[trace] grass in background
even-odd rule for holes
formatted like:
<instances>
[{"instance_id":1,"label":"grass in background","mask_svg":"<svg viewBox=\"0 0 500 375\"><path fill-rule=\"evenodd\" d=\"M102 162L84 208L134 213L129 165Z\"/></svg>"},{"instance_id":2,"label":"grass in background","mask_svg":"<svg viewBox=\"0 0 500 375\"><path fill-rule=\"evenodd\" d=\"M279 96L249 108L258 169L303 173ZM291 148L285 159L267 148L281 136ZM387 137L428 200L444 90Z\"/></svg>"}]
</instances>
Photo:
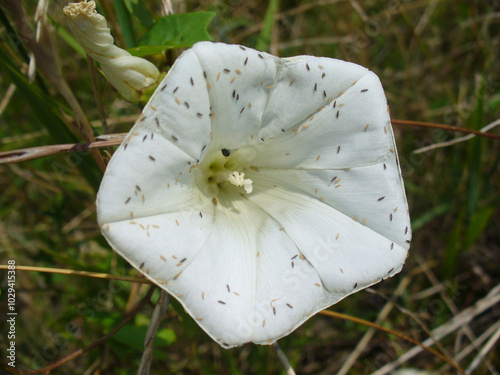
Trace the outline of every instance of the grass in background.
<instances>
[{"instance_id":1,"label":"grass in background","mask_svg":"<svg viewBox=\"0 0 500 375\"><path fill-rule=\"evenodd\" d=\"M212 11L218 13L208 30L214 40L263 48L281 56L306 54L338 58L362 64L378 74L386 90L393 118L434 122L479 129L500 117L499 3L483 1L312 1L214 1L188 1L177 2L175 12ZM425 145L455 138L456 133L398 126L395 130L414 228L410 259L401 274L332 306L334 310L374 322L393 295L396 305L380 323L424 342L429 332L484 297L500 282L500 212L500 142L481 138L416 155L411 152ZM92 271L131 276L136 272L110 249L97 227L94 200L101 172L90 155L74 153L0 167L0 265L13 258L19 264ZM92 342L113 328L144 294L148 287L143 285L73 276L17 271L17 364L40 368ZM26 45L13 34L15 28L0 4L2 28L0 32L0 148L5 150L72 141L74 137L65 130L70 112L64 98L38 74L31 84L26 78L28 56ZM152 374L280 374L284 372L275 352L268 347L249 345L233 350L220 349L196 324L174 300L162 322L155 347ZM368 329L358 324L317 315L279 343L298 374L333 374L340 369ZM58 374L135 374L141 359L143 340L153 308L148 305L112 339L54 371ZM87 66L66 27L62 9L66 2L52 1L48 10L63 74L98 135L101 131ZM158 18L161 12L159 2L145 1L145 9L132 0L100 1L99 9L107 18L116 41L122 48L137 47L152 18ZM350 370L349 374L367 374L397 359L412 346L384 333L376 332ZM142 108L121 100L103 78L99 76L103 105L115 133L128 131ZM499 320L500 306L494 306L470 323L470 333L478 337ZM405 362L404 367L455 373L427 352ZM466 331L444 338L442 346L452 357L469 343ZM485 374L492 368L500 369L500 349L493 347L474 373ZM153 59L164 68L171 65L181 50L175 49ZM6 277L1 273L0 315L4 316ZM31 20L38 2L22 0ZM459 363L466 368L477 354L476 350ZM3 325L0 329L0 348L6 347L6 334Z\"/></svg>"}]
</instances>

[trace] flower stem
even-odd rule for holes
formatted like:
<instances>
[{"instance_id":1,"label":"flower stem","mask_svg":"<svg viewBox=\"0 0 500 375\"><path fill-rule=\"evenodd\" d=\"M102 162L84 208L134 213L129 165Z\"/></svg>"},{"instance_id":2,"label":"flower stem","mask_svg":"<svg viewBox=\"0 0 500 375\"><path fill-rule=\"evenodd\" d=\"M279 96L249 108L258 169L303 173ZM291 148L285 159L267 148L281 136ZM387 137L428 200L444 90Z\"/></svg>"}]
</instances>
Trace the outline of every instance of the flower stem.
<instances>
[{"instance_id":1,"label":"flower stem","mask_svg":"<svg viewBox=\"0 0 500 375\"><path fill-rule=\"evenodd\" d=\"M109 129L107 125L105 113L102 103L101 93L99 88L94 60L87 54L86 56L89 69L93 91L98 111L103 133L107 134L109 133Z\"/></svg>"},{"instance_id":2,"label":"flower stem","mask_svg":"<svg viewBox=\"0 0 500 375\"><path fill-rule=\"evenodd\" d=\"M272 344L274 349L276 350L278 357L282 363L285 369L287 375L296 375L295 371L294 370L288 360L285 354L282 350L277 342L276 342Z\"/></svg>"}]
</instances>

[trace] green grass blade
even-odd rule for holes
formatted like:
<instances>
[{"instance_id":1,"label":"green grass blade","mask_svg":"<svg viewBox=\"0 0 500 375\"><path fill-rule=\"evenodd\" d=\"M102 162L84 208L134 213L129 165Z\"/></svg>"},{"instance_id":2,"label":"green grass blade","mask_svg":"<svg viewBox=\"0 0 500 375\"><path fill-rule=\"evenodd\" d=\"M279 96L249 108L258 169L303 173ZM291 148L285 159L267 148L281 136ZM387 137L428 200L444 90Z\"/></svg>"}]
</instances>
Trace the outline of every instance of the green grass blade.
<instances>
[{"instance_id":1,"label":"green grass blade","mask_svg":"<svg viewBox=\"0 0 500 375\"><path fill-rule=\"evenodd\" d=\"M463 209L461 213L457 217L454 226L452 230L448 235L448 240L446 245L445 252L443 260L443 274L444 278L449 279L452 277L457 261L458 256L462 248L463 238L462 234L463 234L465 223L465 209Z\"/></svg>"},{"instance_id":2,"label":"green grass blade","mask_svg":"<svg viewBox=\"0 0 500 375\"><path fill-rule=\"evenodd\" d=\"M445 214L449 211L452 206L452 203L444 203L421 215L412 221L412 230L414 233L436 218Z\"/></svg>"},{"instance_id":3,"label":"green grass blade","mask_svg":"<svg viewBox=\"0 0 500 375\"><path fill-rule=\"evenodd\" d=\"M19 53L25 62L29 62L29 57L21 42L21 38L18 35L14 30L6 16L1 7L0 8L0 20L1 24L5 27L4 35L6 35L9 42L11 48L15 51Z\"/></svg>"},{"instance_id":4,"label":"green grass blade","mask_svg":"<svg viewBox=\"0 0 500 375\"><path fill-rule=\"evenodd\" d=\"M467 211L468 217L472 217L477 210L479 195L479 182L481 178L481 156L482 150L480 137L476 137L469 141L467 153L467 165L469 172L467 187L468 188ZM477 130L481 129L484 125L484 96L485 90L484 83L484 79L480 79L479 86L476 91L476 106L470 118L469 128Z\"/></svg>"},{"instance_id":5,"label":"green grass blade","mask_svg":"<svg viewBox=\"0 0 500 375\"><path fill-rule=\"evenodd\" d=\"M123 36L126 44L126 48L136 47L135 37L131 17L129 12L123 0L113 0L113 4L114 4L120 26L122 30Z\"/></svg>"},{"instance_id":6,"label":"green grass blade","mask_svg":"<svg viewBox=\"0 0 500 375\"><path fill-rule=\"evenodd\" d=\"M484 207L476 212L471 218L464 237L463 246L463 250L467 249L475 243L483 232L490 221L492 215L495 210L495 207Z\"/></svg>"},{"instance_id":7,"label":"green grass blade","mask_svg":"<svg viewBox=\"0 0 500 375\"><path fill-rule=\"evenodd\" d=\"M263 51L269 51L269 48L271 39L271 35L274 23L274 19L278 9L279 0L271 0L266 11L264 20L264 24L256 44L256 49Z\"/></svg>"}]
</instances>

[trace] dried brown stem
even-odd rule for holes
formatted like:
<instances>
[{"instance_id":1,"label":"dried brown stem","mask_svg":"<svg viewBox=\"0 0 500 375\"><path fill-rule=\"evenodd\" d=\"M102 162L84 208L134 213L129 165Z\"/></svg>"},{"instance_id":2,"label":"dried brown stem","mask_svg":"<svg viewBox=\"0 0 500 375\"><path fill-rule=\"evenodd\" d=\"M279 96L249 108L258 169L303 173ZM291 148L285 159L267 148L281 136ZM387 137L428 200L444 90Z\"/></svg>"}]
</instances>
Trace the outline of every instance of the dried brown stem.
<instances>
[{"instance_id":1,"label":"dried brown stem","mask_svg":"<svg viewBox=\"0 0 500 375\"><path fill-rule=\"evenodd\" d=\"M496 139L500 139L500 135L480 131L471 129L457 127L448 125L433 123L424 122L407 120L397 119L392 119L391 121L393 125L410 126L414 126L430 128L435 128L444 130L457 132L470 134L474 134L480 136Z\"/></svg>"},{"instance_id":2,"label":"dried brown stem","mask_svg":"<svg viewBox=\"0 0 500 375\"><path fill-rule=\"evenodd\" d=\"M41 146L37 147L0 152L0 164L16 163L35 159L56 154L78 151L94 150L100 148L118 145L125 139L126 133L113 134L98 136L95 141L90 143ZM392 119L393 125L408 126L416 126L430 128L436 128L451 131L476 135L496 139L500 139L500 135L493 134L470 129L461 128L447 125L398 119Z\"/></svg>"},{"instance_id":3,"label":"dried brown stem","mask_svg":"<svg viewBox=\"0 0 500 375\"><path fill-rule=\"evenodd\" d=\"M64 153L90 150L117 145L121 144L127 133L118 133L120 134L103 135L96 138L96 141L89 143L52 145L21 149L14 150L12 151L0 152L0 164L5 164L16 163L53 155Z\"/></svg>"},{"instance_id":4,"label":"dried brown stem","mask_svg":"<svg viewBox=\"0 0 500 375\"><path fill-rule=\"evenodd\" d=\"M152 284L152 282L148 279L143 278L114 275L103 273L92 272L86 271L81 271L66 269L53 268L45 267L25 266L17 265L16 263L16 270L21 271L25 271L38 272L60 274L71 275L84 276L89 277L106 279L123 281L146 284ZM8 265L0 265L0 270L8 270Z\"/></svg>"}]
</instances>

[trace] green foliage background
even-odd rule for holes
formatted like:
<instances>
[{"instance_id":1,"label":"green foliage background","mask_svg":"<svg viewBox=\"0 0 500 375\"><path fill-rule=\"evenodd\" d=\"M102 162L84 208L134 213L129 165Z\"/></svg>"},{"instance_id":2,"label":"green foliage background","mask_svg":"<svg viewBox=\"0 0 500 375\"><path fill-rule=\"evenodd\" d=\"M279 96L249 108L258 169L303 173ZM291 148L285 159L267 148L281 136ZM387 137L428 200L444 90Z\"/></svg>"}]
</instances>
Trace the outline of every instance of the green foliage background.
<instances>
[{"instance_id":1,"label":"green foliage background","mask_svg":"<svg viewBox=\"0 0 500 375\"><path fill-rule=\"evenodd\" d=\"M443 123L477 130L500 118L499 1L287 1L175 1L175 15L162 19L159 1L105 0L98 2L98 11L106 16L117 44L167 70L184 48L198 40L209 39L263 49L280 56L306 54L338 58L365 65L379 75L386 91L393 118ZM395 308L382 324L424 341L428 336L414 318L431 330L455 316L451 303L459 312L486 295L500 280L500 236L499 203L500 141L481 138L420 154L411 153L422 146L455 138L457 134L443 131L398 126L395 130L408 196L414 232L410 258L401 274L371 289L377 293L363 291L336 305L332 309L373 321L403 279L410 278L396 301L401 308ZM101 235L95 217L95 196L102 174L90 154L70 153L0 167L0 265L14 258L18 265L33 265L134 276L135 271L112 250ZM19 367L40 368L92 342L114 327L146 291L144 286L82 277L17 271L17 362ZM81 141L66 126L73 113L64 99L39 72L31 83L27 78L29 49L4 4L0 4L0 146L3 151L34 146ZM152 374L279 374L284 372L275 352L268 347L249 345L233 350L222 350L173 302L156 338ZM280 342L296 371L301 374L336 373L366 330L363 326L318 315ZM58 374L136 374L143 350L143 340L153 308L147 305L124 329L104 344L54 371ZM66 26L62 11L65 1L50 1L47 16L64 77L99 135L102 131L84 54ZM405 352L411 346L383 333L376 333L351 371L352 375L370 373ZM123 101L100 75L103 105L113 132L128 132L142 107ZM423 353L404 366L453 373L439 359ZM0 270L0 349L6 347L5 303L6 276ZM477 337L500 317L498 305L470 324ZM453 335L442 343L450 354L467 342ZM31 21L38 2L21 0ZM492 366L500 367L498 346L487 357ZM480 365L477 374L489 373L485 364ZM472 355L460 363L467 368Z\"/></svg>"}]
</instances>

